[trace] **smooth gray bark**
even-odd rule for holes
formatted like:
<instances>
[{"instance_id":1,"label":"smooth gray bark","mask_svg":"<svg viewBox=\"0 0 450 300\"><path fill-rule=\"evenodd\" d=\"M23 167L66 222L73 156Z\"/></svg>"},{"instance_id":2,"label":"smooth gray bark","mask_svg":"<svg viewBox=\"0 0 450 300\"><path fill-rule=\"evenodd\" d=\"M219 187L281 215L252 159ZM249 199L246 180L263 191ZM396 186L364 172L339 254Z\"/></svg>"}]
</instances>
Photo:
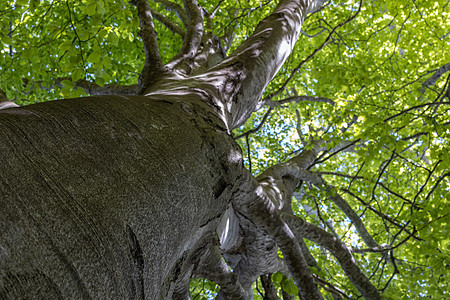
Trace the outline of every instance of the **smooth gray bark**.
<instances>
[{"instance_id":1,"label":"smooth gray bark","mask_svg":"<svg viewBox=\"0 0 450 300\"><path fill-rule=\"evenodd\" d=\"M57 101L0 111L0 153L1 157L0 174L0 299L15 299L29 295L34 297L91 298L168 298L176 282L184 270L180 268L195 248L197 242L212 234L230 198L231 189L237 182L242 165L237 146L208 107L201 104L150 99L138 96L123 97L105 96L86 99Z\"/></svg>"}]
</instances>

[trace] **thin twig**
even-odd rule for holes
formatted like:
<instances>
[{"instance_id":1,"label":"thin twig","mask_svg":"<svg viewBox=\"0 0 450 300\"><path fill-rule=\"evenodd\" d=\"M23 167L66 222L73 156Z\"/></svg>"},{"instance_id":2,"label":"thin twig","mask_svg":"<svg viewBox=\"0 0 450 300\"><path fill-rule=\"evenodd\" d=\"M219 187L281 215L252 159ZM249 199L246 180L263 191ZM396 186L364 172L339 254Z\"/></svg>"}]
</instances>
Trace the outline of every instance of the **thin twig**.
<instances>
[{"instance_id":1,"label":"thin twig","mask_svg":"<svg viewBox=\"0 0 450 300\"><path fill-rule=\"evenodd\" d=\"M296 96L287 98L282 100L276 101L271 100L271 98L266 99L264 103L264 105L266 105L272 107L277 107L288 103L295 102L297 103L306 101L311 102L319 102L328 103L332 105L336 105L334 101L328 98L323 97L309 96L304 95L302 96Z\"/></svg>"},{"instance_id":2,"label":"thin twig","mask_svg":"<svg viewBox=\"0 0 450 300\"><path fill-rule=\"evenodd\" d=\"M324 289L333 294L339 297L347 299L352 299L347 295L340 289L336 287L330 283L319 277L318 275L314 274L313 273L313 277L317 284L318 284L324 288Z\"/></svg>"},{"instance_id":3,"label":"thin twig","mask_svg":"<svg viewBox=\"0 0 450 300\"><path fill-rule=\"evenodd\" d=\"M250 146L249 137L248 135L245 136L246 138L247 152L249 167L250 174L252 174L252 167Z\"/></svg>"},{"instance_id":4,"label":"thin twig","mask_svg":"<svg viewBox=\"0 0 450 300\"><path fill-rule=\"evenodd\" d=\"M409 112L409 111L417 109L422 107L439 105L446 104L450 104L450 102L448 101L446 102L443 101L439 102L435 102L422 104L411 107L398 113L383 120L383 122L386 122L391 120L399 116Z\"/></svg>"},{"instance_id":5,"label":"thin twig","mask_svg":"<svg viewBox=\"0 0 450 300\"><path fill-rule=\"evenodd\" d=\"M386 220L397 227L401 229L405 227L403 226L387 215L377 210L371 206L361 198L356 195L348 189L340 188L340 190L344 192L353 197L363 204L363 205L376 214L381 217L381 218ZM413 236L416 240L422 241L424 240L418 237L414 236ZM411 234L410 230L404 229L405 233Z\"/></svg>"},{"instance_id":6,"label":"thin twig","mask_svg":"<svg viewBox=\"0 0 450 300\"><path fill-rule=\"evenodd\" d=\"M254 133L258 131L263 125L266 121L268 117L273 109L274 108L269 108L265 115L264 115L262 120L258 126L257 127L247 131L235 137L235 141L236 140Z\"/></svg>"},{"instance_id":7,"label":"thin twig","mask_svg":"<svg viewBox=\"0 0 450 300\"><path fill-rule=\"evenodd\" d=\"M82 88L87 94L94 95L135 95L137 91L137 85L122 85L114 83L108 84L101 86L93 82L87 80L81 79L74 83L74 88ZM43 86L44 82L42 81L31 82L27 79L23 79L23 86L31 90L38 88L34 86L37 85L39 89L44 90L51 90L57 87L63 88L62 82L66 80L71 81L71 77L62 77L54 79L54 84L48 86Z\"/></svg>"},{"instance_id":8,"label":"thin twig","mask_svg":"<svg viewBox=\"0 0 450 300\"><path fill-rule=\"evenodd\" d=\"M157 9L150 8L152 14L155 19L165 26L171 31L176 34L179 34L184 40L186 33L186 31L181 28L177 23L169 19L168 17L161 13L156 10Z\"/></svg>"}]
</instances>

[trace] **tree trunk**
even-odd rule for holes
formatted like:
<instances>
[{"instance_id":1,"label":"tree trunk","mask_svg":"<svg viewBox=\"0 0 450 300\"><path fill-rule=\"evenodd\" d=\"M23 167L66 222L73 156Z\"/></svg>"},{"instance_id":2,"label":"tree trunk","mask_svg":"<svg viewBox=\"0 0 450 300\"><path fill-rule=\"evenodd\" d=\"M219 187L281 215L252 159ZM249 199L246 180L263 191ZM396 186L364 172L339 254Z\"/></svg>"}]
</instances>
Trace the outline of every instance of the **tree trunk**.
<instances>
[{"instance_id":1,"label":"tree trunk","mask_svg":"<svg viewBox=\"0 0 450 300\"><path fill-rule=\"evenodd\" d=\"M241 150L231 136L231 130L243 124L258 107L264 90L292 51L305 16L322 5L324 0L282 0L274 11L257 26L254 33L226 59L206 71L198 73L192 71L203 34L203 18L196 1L187 2L187 9L192 13L181 52L169 63L163 66L155 47L156 39L147 0L132 1L138 8L146 60L137 86L117 88L114 94L124 94L132 90L145 96L100 96L43 103L22 108L9 107L0 111L0 190L0 298L12 299L28 297L47 298L88 298L111 299L121 298L158 299L189 299L187 292L190 278L200 274L217 282L222 287L218 298L239 299L251 298L251 283L261 275L279 272L290 272L303 299L322 299L300 244L304 234L296 227L302 220L290 219L294 232L282 217L282 211L288 209L292 193L300 181L315 177L308 170L323 147L315 145L285 163L268 169L256 179L243 167ZM367 299L379 299L378 291L368 281L363 285L355 285ZM337 256L351 255L347 248L342 247L335 251ZM221 253L233 268L232 273L222 259ZM284 260L279 259L277 244L283 253ZM354 270L357 264L351 264L347 269Z\"/></svg>"},{"instance_id":2,"label":"tree trunk","mask_svg":"<svg viewBox=\"0 0 450 300\"><path fill-rule=\"evenodd\" d=\"M1 155L0 188L1 213L0 218L0 299L14 299L29 296L49 298L53 295L59 298L130 298L169 299L176 281L182 277L187 259L213 235L220 216L227 206L233 188L239 181L242 165L240 151L219 120L208 107L188 97L186 102L181 102L137 96L102 96L49 102L26 107L0 110L0 151Z\"/></svg>"}]
</instances>

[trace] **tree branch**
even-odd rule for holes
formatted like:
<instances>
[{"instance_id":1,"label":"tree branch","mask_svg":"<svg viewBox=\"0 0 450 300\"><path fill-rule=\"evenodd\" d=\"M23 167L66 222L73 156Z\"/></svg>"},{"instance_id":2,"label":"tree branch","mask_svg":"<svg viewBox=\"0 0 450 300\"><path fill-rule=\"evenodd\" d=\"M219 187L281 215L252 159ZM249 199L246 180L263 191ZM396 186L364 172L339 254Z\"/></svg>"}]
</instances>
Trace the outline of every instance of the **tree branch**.
<instances>
[{"instance_id":1,"label":"tree branch","mask_svg":"<svg viewBox=\"0 0 450 300\"><path fill-rule=\"evenodd\" d=\"M262 188L260 188L255 191L255 195L258 196L248 207L253 216L253 219L263 226L274 238L281 250L285 259L287 265L295 281L299 288L300 293L304 299L323 299L314 281L297 240L285 222L280 218L274 205Z\"/></svg>"},{"instance_id":2,"label":"tree branch","mask_svg":"<svg viewBox=\"0 0 450 300\"><path fill-rule=\"evenodd\" d=\"M278 272L288 273L287 267L284 261L278 257L278 249L275 242L271 236L260 228L251 220L240 213L234 214L230 214L231 210L227 210L218 232L221 232L221 251L224 255L225 260L233 269L233 271L238 277L239 282L246 292L251 294L252 285L260 275ZM238 229L233 219L238 220ZM228 237L225 241L223 237Z\"/></svg>"},{"instance_id":3,"label":"tree branch","mask_svg":"<svg viewBox=\"0 0 450 300\"><path fill-rule=\"evenodd\" d=\"M262 299L267 300L276 300L280 299L278 298L276 290L274 286L271 278L271 274L267 274L269 275L262 275L260 276L261 282L265 292L265 297Z\"/></svg>"},{"instance_id":4,"label":"tree branch","mask_svg":"<svg viewBox=\"0 0 450 300\"><path fill-rule=\"evenodd\" d=\"M207 250L208 252L204 259L199 263L200 267L197 267L197 276L203 276L207 278L212 281L216 282L221 288L220 293L226 296L226 299L235 299L237 300L242 299L242 300L246 299L244 290L240 284L237 280L237 275L230 271L228 267L223 260L218 247L214 246Z\"/></svg>"},{"instance_id":5,"label":"tree branch","mask_svg":"<svg viewBox=\"0 0 450 300\"><path fill-rule=\"evenodd\" d=\"M374 248L379 247L378 243L376 242L367 230L364 224L361 219L347 202L337 192L335 195L331 195L330 198L337 207L348 217L366 245L369 247ZM334 187L328 184L322 179L322 184L326 185L326 191L331 192Z\"/></svg>"},{"instance_id":6,"label":"tree branch","mask_svg":"<svg viewBox=\"0 0 450 300\"><path fill-rule=\"evenodd\" d=\"M277 178L281 178L284 176L290 176L310 183L315 185L321 189L330 193L329 197L338 208L349 218L361 237L368 247L374 248L379 246L377 242L372 237L368 232L364 224L361 219L346 201L338 193L334 192L334 187L330 185L318 174L310 171L297 165L291 160L286 163L274 166L269 169L271 175ZM265 171L266 176L269 174Z\"/></svg>"},{"instance_id":7,"label":"tree branch","mask_svg":"<svg viewBox=\"0 0 450 300\"><path fill-rule=\"evenodd\" d=\"M302 34L309 38L313 38L318 36L324 32L324 31L328 31L329 33L329 29L321 26L317 27L322 29L322 30L312 35L311 35L306 32L302 30L301 31ZM317 29L316 27L315 29Z\"/></svg>"},{"instance_id":8,"label":"tree branch","mask_svg":"<svg viewBox=\"0 0 450 300\"><path fill-rule=\"evenodd\" d=\"M287 225L281 218L275 205L276 199L272 200L263 187L249 174L245 184L241 185L240 190L236 194L233 200L234 205L239 211L239 213L247 216L254 222L266 230L271 235L282 251L285 261L292 276L299 289L301 296L305 299L323 299L315 283L297 240Z\"/></svg>"},{"instance_id":9,"label":"tree branch","mask_svg":"<svg viewBox=\"0 0 450 300\"><path fill-rule=\"evenodd\" d=\"M427 195L425 199L425 200L429 199L431 195L432 195L434 191L438 186L442 180L446 177L450 177L450 172L446 172L448 173L443 174L436 182L435 184Z\"/></svg>"},{"instance_id":10,"label":"tree branch","mask_svg":"<svg viewBox=\"0 0 450 300\"><path fill-rule=\"evenodd\" d=\"M263 118L258 126L239 135L234 138L236 140L237 140L243 137L248 137L249 135L254 133L261 129L261 128L266 121L268 117L273 109L274 108L270 107L263 117Z\"/></svg>"},{"instance_id":11,"label":"tree branch","mask_svg":"<svg viewBox=\"0 0 450 300\"><path fill-rule=\"evenodd\" d=\"M156 9L150 8L153 17L175 34L179 35L184 39L186 35L186 31L181 28L177 23L171 20L163 14L157 11Z\"/></svg>"},{"instance_id":12,"label":"tree branch","mask_svg":"<svg viewBox=\"0 0 450 300\"><path fill-rule=\"evenodd\" d=\"M301 96L296 96L277 101L272 100L272 98L265 98L259 105L257 109L257 110L261 107L265 105L270 107L271 108L277 107L289 103L294 102L296 103L308 101L309 102L319 102L328 103L334 106L335 102L332 100L328 98L323 97L309 96L303 95Z\"/></svg>"},{"instance_id":13,"label":"tree branch","mask_svg":"<svg viewBox=\"0 0 450 300\"><path fill-rule=\"evenodd\" d=\"M382 253L390 251L395 248L385 244L383 244L378 247L374 248L366 248L362 249L358 248L352 248L351 251L353 253Z\"/></svg>"},{"instance_id":14,"label":"tree branch","mask_svg":"<svg viewBox=\"0 0 450 300\"><path fill-rule=\"evenodd\" d=\"M277 91L271 94L266 98L271 99L278 95L285 89L287 85L293 78L296 72L307 62L316 55L316 53L320 51L329 41L336 30L341 27L345 25L354 19L355 19L361 10L362 6L362 0L360 0L359 6L358 9L355 14L350 17L345 21L341 23L334 27L327 37L323 43L310 54L307 58L300 62L296 68L292 70L290 77L289 77ZM314 10L318 9L318 7L314 7L309 9Z\"/></svg>"},{"instance_id":15,"label":"tree branch","mask_svg":"<svg viewBox=\"0 0 450 300\"><path fill-rule=\"evenodd\" d=\"M254 221L263 226L273 237L282 251L290 271L294 277L296 282L310 280L310 274L301 274L300 268L305 269L306 262L301 249L297 240L304 237L317 242L303 232L294 239L289 235L292 234L290 227L292 225L302 228L304 224L289 223L289 227L280 217L280 211L276 209L276 204L290 192L275 182L284 178L295 178L304 180L307 177L316 184L323 185L324 183L320 176L304 169L312 164L318 153L322 148L316 140L312 149L304 151L284 164L280 164L267 169L258 178L261 187L255 188L252 199L246 199L246 209L249 213ZM380 299L378 292L359 268L356 264L349 250L334 236L324 231L328 240L328 246L333 255L335 255L350 279L362 294L368 299ZM314 291L317 287L309 286L306 287L299 285L300 290L311 294L307 296L301 294L307 299L316 299L313 297L318 297ZM267 185L262 188L263 184L266 180L273 181L274 187ZM292 214L282 213L283 217L287 215L291 216L295 218ZM339 203L341 207L346 206Z\"/></svg>"},{"instance_id":16,"label":"tree branch","mask_svg":"<svg viewBox=\"0 0 450 300\"><path fill-rule=\"evenodd\" d=\"M398 113L383 120L383 122L386 122L391 120L401 115L409 112L410 111L423 107L429 106L433 106L445 104L449 105L450 103L449 101L445 102L446 101L442 101L440 102L425 103L423 104L417 105L401 111L401 112Z\"/></svg>"},{"instance_id":17,"label":"tree branch","mask_svg":"<svg viewBox=\"0 0 450 300\"><path fill-rule=\"evenodd\" d=\"M138 94L144 93L145 89L151 82L156 75L162 73L164 69L161 59L157 42L157 34L154 28L153 19L148 0L134 0L130 3L137 7L141 30L139 34L142 38L145 56L145 61L143 69L139 77L138 84L139 87Z\"/></svg>"},{"instance_id":18,"label":"tree branch","mask_svg":"<svg viewBox=\"0 0 450 300\"><path fill-rule=\"evenodd\" d=\"M19 105L18 105L7 98L6 93L2 90L0 88L0 110L4 109L9 108L19 107Z\"/></svg>"},{"instance_id":19,"label":"tree branch","mask_svg":"<svg viewBox=\"0 0 450 300\"><path fill-rule=\"evenodd\" d=\"M347 295L340 289L336 287L330 283L324 280L315 274L313 274L313 276L316 282L320 285L326 290L334 295L340 299L344 298L347 299L352 299Z\"/></svg>"},{"instance_id":20,"label":"tree branch","mask_svg":"<svg viewBox=\"0 0 450 300\"><path fill-rule=\"evenodd\" d=\"M409 234L411 234L411 232L405 228L404 227L404 226L400 224L396 221L387 215L383 213L380 212L371 206L366 202L362 199L350 191L351 190L341 188L340 190L348 194L356 199L360 202L366 207L382 218ZM423 240L415 236L412 236L417 240L418 240L422 241Z\"/></svg>"},{"instance_id":21,"label":"tree branch","mask_svg":"<svg viewBox=\"0 0 450 300\"><path fill-rule=\"evenodd\" d=\"M160 3L166 8L166 10L175 12L175 13L182 22L184 24L185 28L188 28L189 21L185 11L183 7L180 5L171 1L167 0L154 0L155 2Z\"/></svg>"},{"instance_id":22,"label":"tree branch","mask_svg":"<svg viewBox=\"0 0 450 300\"><path fill-rule=\"evenodd\" d=\"M233 129L241 125L259 105L258 103L265 88L281 67L284 62L290 54L297 40L304 19L307 13L312 9L319 5L323 4L324 0L306 1L281 0L278 5L271 14L259 23L253 34L236 49L231 55L216 66L210 71L223 70L233 66L235 73L240 72L244 78L239 86L234 87L236 90L231 98L227 99L225 105L229 127Z\"/></svg>"},{"instance_id":23,"label":"tree branch","mask_svg":"<svg viewBox=\"0 0 450 300\"><path fill-rule=\"evenodd\" d=\"M298 238L305 238L327 249L337 260L351 281L363 296L367 299L381 299L377 289L375 287L357 265L349 249L339 240L336 237L320 228L311 224L296 216L282 212L282 216L297 237Z\"/></svg>"},{"instance_id":24,"label":"tree branch","mask_svg":"<svg viewBox=\"0 0 450 300\"><path fill-rule=\"evenodd\" d=\"M354 147L359 141L360 143L360 139L356 139L358 140L350 141L345 141L340 143L336 146L328 151L324 151L317 159L314 163L313 165L316 165L322 163L341 152L341 151L348 152L353 152ZM328 156L324 157L328 152L332 152Z\"/></svg>"},{"instance_id":25,"label":"tree branch","mask_svg":"<svg viewBox=\"0 0 450 300\"><path fill-rule=\"evenodd\" d=\"M172 295L172 300L191 300L190 295L189 286L189 282L186 284L184 284L180 286L175 286L174 291Z\"/></svg>"},{"instance_id":26,"label":"tree branch","mask_svg":"<svg viewBox=\"0 0 450 300\"><path fill-rule=\"evenodd\" d=\"M321 141L312 141L312 148L308 150L304 150L300 153L294 157L290 159L284 163L277 164L270 167L263 171L257 178L258 181L265 177L281 178L285 176L291 176L300 180L301 180L307 176L312 172L303 172L313 164L319 152L323 151L325 148L321 145Z\"/></svg>"},{"instance_id":27,"label":"tree branch","mask_svg":"<svg viewBox=\"0 0 450 300\"><path fill-rule=\"evenodd\" d=\"M178 69L183 71L188 74L192 73L194 59L201 43L204 30L203 17L201 9L199 5L196 0L183 0L189 22L188 30L179 53L166 65L170 69Z\"/></svg>"},{"instance_id":28,"label":"tree branch","mask_svg":"<svg viewBox=\"0 0 450 300\"><path fill-rule=\"evenodd\" d=\"M137 91L137 85L122 85L113 83L102 86L92 82L85 80L81 79L74 83L74 88L82 88L87 94L92 95L135 95ZM27 79L23 79L23 85L27 87L31 90L35 89L36 84L42 90L50 90L56 87L64 88L62 82L66 80L71 82L71 77L62 77L55 79L53 85L46 87L42 81L31 82Z\"/></svg>"},{"instance_id":29,"label":"tree branch","mask_svg":"<svg viewBox=\"0 0 450 300\"><path fill-rule=\"evenodd\" d=\"M439 79L442 75L449 71L450 71L450 63L448 63L446 64L435 71L433 75L422 84L423 89L423 93L426 87L427 88L435 84Z\"/></svg>"},{"instance_id":30,"label":"tree branch","mask_svg":"<svg viewBox=\"0 0 450 300\"><path fill-rule=\"evenodd\" d=\"M195 74L196 72L198 74L216 65L223 60L226 56L226 49L222 45L221 39L214 35L213 24L213 19L221 4L224 0L220 0L210 14L206 9L202 8L202 11L204 15L204 19L206 20L206 28L202 37L202 41L195 58L194 61Z\"/></svg>"}]
</instances>

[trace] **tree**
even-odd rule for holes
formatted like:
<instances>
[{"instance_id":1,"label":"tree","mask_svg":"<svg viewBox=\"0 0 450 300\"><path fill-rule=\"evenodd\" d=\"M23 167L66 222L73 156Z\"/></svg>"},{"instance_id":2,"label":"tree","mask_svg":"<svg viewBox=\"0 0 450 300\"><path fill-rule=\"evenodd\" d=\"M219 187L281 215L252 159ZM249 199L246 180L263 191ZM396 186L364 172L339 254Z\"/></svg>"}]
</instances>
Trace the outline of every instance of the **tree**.
<instances>
[{"instance_id":1,"label":"tree","mask_svg":"<svg viewBox=\"0 0 450 300\"><path fill-rule=\"evenodd\" d=\"M0 7L1 68L0 99L1 168L0 175L0 297L7 299L32 297L185 299L211 297L219 299L291 299L297 294L301 299L346 298L386 299L427 297L440 299L448 296L450 167L449 153L450 121L449 3L442 1L360 1L339 3L316 0L282 0L278 2L169 0L97 1L16 1L3 1Z\"/></svg>"}]
</instances>

